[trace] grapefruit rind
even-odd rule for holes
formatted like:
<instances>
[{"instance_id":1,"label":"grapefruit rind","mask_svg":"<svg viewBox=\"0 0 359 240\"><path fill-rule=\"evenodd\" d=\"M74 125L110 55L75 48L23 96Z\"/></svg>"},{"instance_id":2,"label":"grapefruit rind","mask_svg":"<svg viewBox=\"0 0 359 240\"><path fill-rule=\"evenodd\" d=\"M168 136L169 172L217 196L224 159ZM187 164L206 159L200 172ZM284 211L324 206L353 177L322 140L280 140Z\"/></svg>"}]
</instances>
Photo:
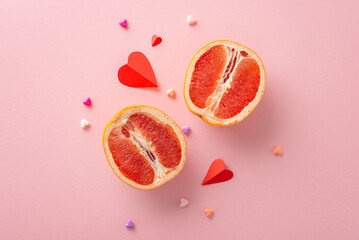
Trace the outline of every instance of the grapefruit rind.
<instances>
[{"instance_id":1,"label":"grapefruit rind","mask_svg":"<svg viewBox=\"0 0 359 240\"><path fill-rule=\"evenodd\" d=\"M180 127L166 114L162 111L154 107L145 105L133 105L122 109L113 116L105 127L103 135L103 146L106 157L109 164L112 169L119 179L130 186L142 190L148 190L156 188L162 185L170 180L179 174L183 168L186 159L187 147L185 137ZM149 185L142 185L135 182L123 175L115 163L113 159L112 154L109 149L108 138L112 130L116 125L116 123L122 120L122 119L126 119L133 114L138 112L142 112L149 113L156 117L160 121L164 124L167 124L171 126L179 140L181 145L181 160L179 164L168 174L160 179L155 179L153 183Z\"/></svg>"},{"instance_id":2,"label":"grapefruit rind","mask_svg":"<svg viewBox=\"0 0 359 240\"><path fill-rule=\"evenodd\" d=\"M256 52L251 49L247 47L232 41L228 40L217 40L207 44L198 51L193 57L187 69L184 84L184 89L183 91L186 104L189 110L203 119L207 123L214 126L228 126L233 125L241 121L249 115L259 103L263 95L265 89L266 79L265 71L264 66L260 58ZM260 71L260 82L258 90L254 99L237 115L231 118L226 119L222 119L218 118L209 112L208 109L202 109L193 104L190 97L189 93L189 89L191 81L192 74L195 68L195 65L199 58L208 50L212 47L217 45L224 45L236 48L239 51L245 51L249 54L251 58L255 59L258 64Z\"/></svg>"}]
</instances>

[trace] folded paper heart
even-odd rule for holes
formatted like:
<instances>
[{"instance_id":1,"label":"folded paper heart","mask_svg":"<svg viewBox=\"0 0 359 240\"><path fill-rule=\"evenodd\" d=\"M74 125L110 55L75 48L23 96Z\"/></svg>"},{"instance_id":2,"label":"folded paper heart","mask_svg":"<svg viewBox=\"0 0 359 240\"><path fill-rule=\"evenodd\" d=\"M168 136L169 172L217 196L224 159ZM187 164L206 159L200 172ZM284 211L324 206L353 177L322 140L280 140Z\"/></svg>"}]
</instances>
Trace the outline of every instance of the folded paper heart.
<instances>
[{"instance_id":1,"label":"folded paper heart","mask_svg":"<svg viewBox=\"0 0 359 240\"><path fill-rule=\"evenodd\" d=\"M162 38L155 35L153 35L151 40L152 44L152 46L156 46L162 42Z\"/></svg>"},{"instance_id":2,"label":"folded paper heart","mask_svg":"<svg viewBox=\"0 0 359 240\"><path fill-rule=\"evenodd\" d=\"M128 63L120 68L118 72L118 78L121 83L129 87L140 88L157 87L157 83L152 67L150 63L144 54L140 52L132 52L128 58Z\"/></svg>"},{"instance_id":3,"label":"folded paper heart","mask_svg":"<svg viewBox=\"0 0 359 240\"><path fill-rule=\"evenodd\" d=\"M223 160L221 159L217 159L213 161L208 171L206 176L203 181L202 185L212 184L214 183L218 183L230 180L233 176L233 172L229 170L225 169L225 164Z\"/></svg>"}]
</instances>

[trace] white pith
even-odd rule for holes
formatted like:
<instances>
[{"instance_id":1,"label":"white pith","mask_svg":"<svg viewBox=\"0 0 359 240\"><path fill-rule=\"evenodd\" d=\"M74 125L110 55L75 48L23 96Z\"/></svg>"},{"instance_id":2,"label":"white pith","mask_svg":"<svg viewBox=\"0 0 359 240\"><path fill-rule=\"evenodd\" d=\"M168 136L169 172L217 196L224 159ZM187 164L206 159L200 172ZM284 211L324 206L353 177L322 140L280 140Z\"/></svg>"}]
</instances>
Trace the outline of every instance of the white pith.
<instances>
[{"instance_id":1,"label":"white pith","mask_svg":"<svg viewBox=\"0 0 359 240\"><path fill-rule=\"evenodd\" d=\"M121 111L115 115L114 119L118 119L107 128L104 134L104 148L109 161L111 167L120 178L128 184L136 188L145 189L152 189L161 185L171 179L179 173L183 167L185 162L186 154L186 145L185 138L181 129L175 124L173 120L169 118L166 114L154 108L147 106L142 106L135 108L128 108L123 112ZM159 121L164 124L167 124L172 127L172 128L179 139L181 146L181 159L179 165L173 168L167 168L162 165L159 161L152 147L152 143L148 141L135 129L135 131L130 131L130 137L129 139L135 143L139 151L148 161L151 165L155 173L155 175L153 183L149 185L142 185L135 182L125 177L118 168L113 159L112 154L109 149L108 142L108 137L113 129L120 124L126 123L126 122L131 115L139 112L148 113L154 116ZM149 156L146 152L146 150L151 151L155 158L153 162Z\"/></svg>"},{"instance_id":2,"label":"white pith","mask_svg":"<svg viewBox=\"0 0 359 240\"><path fill-rule=\"evenodd\" d=\"M211 98L211 102L208 106L204 108L205 110L205 114L210 114L214 117L213 113L217 108L222 98L224 93L230 88L230 85L232 81L232 76L234 72L239 63L242 59L240 53L235 49L231 47L227 46L228 54L227 62L223 73L214 92L208 97ZM227 73L227 68L229 65L232 59L237 59L237 60L234 64L233 70L228 72ZM225 78L227 80L224 82ZM232 49L234 50L232 53Z\"/></svg>"},{"instance_id":3,"label":"white pith","mask_svg":"<svg viewBox=\"0 0 359 240\"><path fill-rule=\"evenodd\" d=\"M263 94L265 86L265 71L262 63L258 55L252 50L244 46L231 41L225 40L221 40L219 41L215 41L208 44L195 54L187 70L185 79L184 92L185 99L187 99L187 104L190 110L196 114L202 117L205 121L215 125L220 125L224 126L231 125L244 119L256 106L259 102ZM234 54L237 54L238 58L236 64L227 81L223 84L223 79L225 74L223 74L215 90L209 98L211 98L211 103L206 105L203 109L198 107L192 103L189 93L189 89L191 81L192 74L195 68L195 65L199 58L208 50L212 47L217 45L221 45L226 46L229 52L226 65L224 69L224 73L225 73L231 58L231 54L230 49L234 47L235 51ZM255 59L257 61L260 71L260 82L258 90L256 95L254 99L237 115L231 118L225 119L218 118L213 114L215 110L220 102L223 95L230 87L230 84L232 80L232 76L236 68L240 62L243 58L240 53L240 51L244 51L248 53L248 57Z\"/></svg>"}]
</instances>

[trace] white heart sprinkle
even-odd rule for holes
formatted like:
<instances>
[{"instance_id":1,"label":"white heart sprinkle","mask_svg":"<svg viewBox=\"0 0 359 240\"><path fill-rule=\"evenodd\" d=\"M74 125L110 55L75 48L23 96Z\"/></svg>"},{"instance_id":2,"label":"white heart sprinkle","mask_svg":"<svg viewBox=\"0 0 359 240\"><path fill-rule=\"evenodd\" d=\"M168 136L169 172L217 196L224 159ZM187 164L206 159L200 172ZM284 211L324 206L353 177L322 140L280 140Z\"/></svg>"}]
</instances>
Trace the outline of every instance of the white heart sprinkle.
<instances>
[{"instance_id":1,"label":"white heart sprinkle","mask_svg":"<svg viewBox=\"0 0 359 240\"><path fill-rule=\"evenodd\" d=\"M81 126L82 128L86 128L89 127L90 124L87 120L83 119L81 121Z\"/></svg>"},{"instance_id":2,"label":"white heart sprinkle","mask_svg":"<svg viewBox=\"0 0 359 240\"><path fill-rule=\"evenodd\" d=\"M192 25L196 24L196 20L192 15L188 15L187 19L187 23L188 25Z\"/></svg>"},{"instance_id":3,"label":"white heart sprinkle","mask_svg":"<svg viewBox=\"0 0 359 240\"><path fill-rule=\"evenodd\" d=\"M185 207L189 204L188 200L184 198L180 198L180 207Z\"/></svg>"}]
</instances>

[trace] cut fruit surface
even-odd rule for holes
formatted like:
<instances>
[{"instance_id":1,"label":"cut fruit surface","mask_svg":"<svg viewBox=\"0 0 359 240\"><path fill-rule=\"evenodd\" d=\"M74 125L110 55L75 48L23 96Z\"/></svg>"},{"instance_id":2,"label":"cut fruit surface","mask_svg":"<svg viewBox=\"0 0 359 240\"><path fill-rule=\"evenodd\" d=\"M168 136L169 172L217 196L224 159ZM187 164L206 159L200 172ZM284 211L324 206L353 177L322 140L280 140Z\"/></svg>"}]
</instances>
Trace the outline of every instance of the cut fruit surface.
<instances>
[{"instance_id":1,"label":"cut fruit surface","mask_svg":"<svg viewBox=\"0 0 359 240\"><path fill-rule=\"evenodd\" d=\"M187 106L191 112L199 116L205 121L211 125L224 126L232 125L244 119L256 106L259 102L263 94L265 86L265 74L264 67L258 55L252 50L246 47L231 41L225 40L219 40L208 44L198 51L193 58L187 70L184 86L184 95Z\"/></svg>"},{"instance_id":2,"label":"cut fruit surface","mask_svg":"<svg viewBox=\"0 0 359 240\"><path fill-rule=\"evenodd\" d=\"M131 186L140 189L153 189L163 184L171 179L181 171L184 165L186 156L186 145L185 138L182 131L174 121L161 111L153 107L141 105L125 108L117 113L109 122L104 130L103 141L104 150L110 165L113 170L120 179Z\"/></svg>"}]
</instances>

